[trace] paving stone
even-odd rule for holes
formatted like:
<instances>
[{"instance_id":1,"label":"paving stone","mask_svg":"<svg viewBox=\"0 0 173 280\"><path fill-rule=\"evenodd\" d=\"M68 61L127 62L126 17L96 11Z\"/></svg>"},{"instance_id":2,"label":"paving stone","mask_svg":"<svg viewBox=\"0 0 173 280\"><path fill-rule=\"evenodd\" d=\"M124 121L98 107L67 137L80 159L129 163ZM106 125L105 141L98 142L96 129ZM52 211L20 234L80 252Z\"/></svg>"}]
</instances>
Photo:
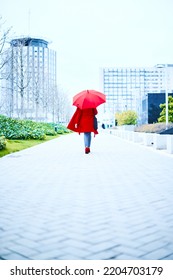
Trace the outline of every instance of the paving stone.
<instances>
[{"instance_id":1,"label":"paving stone","mask_svg":"<svg viewBox=\"0 0 173 280\"><path fill-rule=\"evenodd\" d=\"M38 253L34 255L31 256L31 259L34 260L52 260L59 259L59 256L60 258L63 254L64 253L60 250L61 251L57 250L53 249L54 250L44 252L42 253Z\"/></svg>"},{"instance_id":2,"label":"paving stone","mask_svg":"<svg viewBox=\"0 0 173 280\"><path fill-rule=\"evenodd\" d=\"M83 135L72 134L63 136L35 147L18 152L12 155L0 158L0 209L0 256L4 259L83 259L166 259L172 259L173 253L173 190L172 186L173 176L173 155L157 152L138 144L132 143L111 135L100 132L92 141L91 153L87 155L84 153L83 140Z\"/></svg>"},{"instance_id":3,"label":"paving stone","mask_svg":"<svg viewBox=\"0 0 173 280\"><path fill-rule=\"evenodd\" d=\"M116 257L121 253L115 253L114 251L108 250L107 251L103 251L96 254L89 255L85 258L88 260L103 260L116 259Z\"/></svg>"},{"instance_id":4,"label":"paving stone","mask_svg":"<svg viewBox=\"0 0 173 280\"><path fill-rule=\"evenodd\" d=\"M55 242L57 243L53 243L44 245L38 244L35 248L38 252L43 253L50 252L52 249L52 251L57 250L59 252L60 250L61 252L64 247L64 245L60 242Z\"/></svg>"},{"instance_id":5,"label":"paving stone","mask_svg":"<svg viewBox=\"0 0 173 280\"><path fill-rule=\"evenodd\" d=\"M9 255L7 254L11 253L11 251L5 248L0 248L0 256Z\"/></svg>"},{"instance_id":6,"label":"paving stone","mask_svg":"<svg viewBox=\"0 0 173 280\"><path fill-rule=\"evenodd\" d=\"M145 243L154 242L160 239L164 239L162 238L164 237L157 232L157 234L153 234L144 236L142 238L140 237L137 241L139 244L140 242Z\"/></svg>"},{"instance_id":7,"label":"paving stone","mask_svg":"<svg viewBox=\"0 0 173 280\"><path fill-rule=\"evenodd\" d=\"M155 250L166 247L168 244L167 242L161 239L151 242L148 243L143 245L144 246L140 246L137 248L143 250L141 251L150 252L155 251Z\"/></svg>"},{"instance_id":8,"label":"paving stone","mask_svg":"<svg viewBox=\"0 0 173 280\"><path fill-rule=\"evenodd\" d=\"M85 249L85 250L78 248L70 246L67 247L65 247L61 249L62 252L70 255L73 255L80 258L81 259L82 257L82 259L89 255L91 253L88 248L88 250Z\"/></svg>"},{"instance_id":9,"label":"paving stone","mask_svg":"<svg viewBox=\"0 0 173 280\"><path fill-rule=\"evenodd\" d=\"M11 233L10 231L9 235L7 231L7 236L0 237L1 241L2 245L3 244L13 241L19 240L19 236L11 234Z\"/></svg>"},{"instance_id":10,"label":"paving stone","mask_svg":"<svg viewBox=\"0 0 173 280\"><path fill-rule=\"evenodd\" d=\"M6 255L5 256L5 260L29 260L31 259L27 256L23 256L23 255L11 252L10 254Z\"/></svg>"},{"instance_id":11,"label":"paving stone","mask_svg":"<svg viewBox=\"0 0 173 280\"><path fill-rule=\"evenodd\" d=\"M38 246L38 242L23 238L19 238L15 243L18 245L22 245L27 247L28 248L37 248Z\"/></svg>"},{"instance_id":12,"label":"paving stone","mask_svg":"<svg viewBox=\"0 0 173 280\"><path fill-rule=\"evenodd\" d=\"M79 260L79 257L74 255L66 254L62 256L60 256L57 258L55 259L58 260ZM81 261L81 258L80 259ZM85 258L84 259L85 261Z\"/></svg>"},{"instance_id":13,"label":"paving stone","mask_svg":"<svg viewBox=\"0 0 173 280\"><path fill-rule=\"evenodd\" d=\"M160 259L162 260L173 260L173 254L170 255L163 258Z\"/></svg>"},{"instance_id":14,"label":"paving stone","mask_svg":"<svg viewBox=\"0 0 173 280\"><path fill-rule=\"evenodd\" d=\"M38 252L35 248L31 248L33 249L26 247L26 245L23 246L15 243L14 243L9 246L11 247L7 247L7 249L17 254L20 254L26 257L29 256L29 257L37 252Z\"/></svg>"},{"instance_id":15,"label":"paving stone","mask_svg":"<svg viewBox=\"0 0 173 280\"><path fill-rule=\"evenodd\" d=\"M158 260L163 259L171 255L172 253L172 251L170 251L165 248L162 248L158 249L154 251L144 255L141 255L141 258L145 260L147 259L151 260L155 259L153 260Z\"/></svg>"},{"instance_id":16,"label":"paving stone","mask_svg":"<svg viewBox=\"0 0 173 280\"><path fill-rule=\"evenodd\" d=\"M95 245L93 245L90 247L87 248L90 250L94 255L94 253L98 253L102 251L108 250L111 249L109 250L115 249L115 250L120 246L118 245L112 241L111 240L108 242L102 242Z\"/></svg>"},{"instance_id":17,"label":"paving stone","mask_svg":"<svg viewBox=\"0 0 173 280\"><path fill-rule=\"evenodd\" d=\"M22 236L20 237L28 240L35 241L37 242L42 239L42 235L34 233L35 232L31 233L33 232L28 232L21 230L20 236Z\"/></svg>"},{"instance_id":18,"label":"paving stone","mask_svg":"<svg viewBox=\"0 0 173 280\"><path fill-rule=\"evenodd\" d=\"M64 247L73 246L71 247L79 248L83 250L87 249L87 247L90 252L91 250L89 246L91 244L81 241L72 239L68 239L66 240L61 242L61 246Z\"/></svg>"},{"instance_id":19,"label":"paving stone","mask_svg":"<svg viewBox=\"0 0 173 280\"><path fill-rule=\"evenodd\" d=\"M120 246L116 248L115 248L117 252L119 252L121 254L126 254L132 257L133 260L133 257L137 257L138 258L146 252L141 249L137 249L132 247L131 248L126 246L122 246L122 245Z\"/></svg>"},{"instance_id":20,"label":"paving stone","mask_svg":"<svg viewBox=\"0 0 173 280\"><path fill-rule=\"evenodd\" d=\"M133 257L135 256L131 257L133 256L126 254L120 254L114 258L112 259L119 260L138 260L141 258Z\"/></svg>"}]
</instances>

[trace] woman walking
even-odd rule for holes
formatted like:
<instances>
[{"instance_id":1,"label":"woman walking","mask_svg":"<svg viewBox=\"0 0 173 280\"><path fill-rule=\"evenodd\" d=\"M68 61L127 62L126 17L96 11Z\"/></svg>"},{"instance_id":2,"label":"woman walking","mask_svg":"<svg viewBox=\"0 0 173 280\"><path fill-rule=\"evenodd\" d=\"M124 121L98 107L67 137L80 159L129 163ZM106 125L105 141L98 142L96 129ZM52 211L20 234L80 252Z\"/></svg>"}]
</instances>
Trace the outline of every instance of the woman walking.
<instances>
[{"instance_id":1,"label":"woman walking","mask_svg":"<svg viewBox=\"0 0 173 280\"><path fill-rule=\"evenodd\" d=\"M69 129L76 132L80 133L84 133L84 138L85 152L86 154L90 153L91 139L91 133L93 132L95 137L96 134L98 134L97 127L95 127L94 122L94 118L97 113L98 113L96 108L91 108L83 109L77 108L70 121L67 127Z\"/></svg>"}]
</instances>

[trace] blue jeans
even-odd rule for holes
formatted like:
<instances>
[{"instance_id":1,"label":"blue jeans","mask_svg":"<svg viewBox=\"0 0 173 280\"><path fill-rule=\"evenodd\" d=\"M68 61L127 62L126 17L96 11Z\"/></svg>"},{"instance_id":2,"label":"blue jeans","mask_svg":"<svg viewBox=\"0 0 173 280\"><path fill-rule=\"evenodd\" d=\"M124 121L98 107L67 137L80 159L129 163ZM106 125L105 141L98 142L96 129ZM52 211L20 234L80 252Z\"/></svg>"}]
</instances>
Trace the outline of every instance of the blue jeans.
<instances>
[{"instance_id":1,"label":"blue jeans","mask_svg":"<svg viewBox=\"0 0 173 280\"><path fill-rule=\"evenodd\" d=\"M84 135L84 141L85 147L90 147L91 143L91 132L85 132Z\"/></svg>"}]
</instances>

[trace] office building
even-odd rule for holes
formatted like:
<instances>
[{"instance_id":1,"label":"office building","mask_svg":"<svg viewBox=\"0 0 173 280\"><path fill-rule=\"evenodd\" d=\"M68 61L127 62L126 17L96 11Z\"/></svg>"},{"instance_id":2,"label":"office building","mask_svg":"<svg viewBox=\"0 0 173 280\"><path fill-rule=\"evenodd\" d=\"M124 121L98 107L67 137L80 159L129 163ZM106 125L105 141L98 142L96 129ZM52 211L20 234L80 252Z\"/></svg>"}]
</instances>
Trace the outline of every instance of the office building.
<instances>
[{"instance_id":1,"label":"office building","mask_svg":"<svg viewBox=\"0 0 173 280\"><path fill-rule=\"evenodd\" d=\"M100 71L101 74L100 79L102 90L106 95L107 101L104 106L104 110L114 113L119 112L126 110L133 110L137 112L138 116L138 123L140 124L143 122L142 117L142 101L147 93L164 93L167 89L171 94L173 91L173 64L158 64L153 67L139 67L135 68L130 67L126 68L122 67L110 67L102 68Z\"/></svg>"},{"instance_id":2,"label":"office building","mask_svg":"<svg viewBox=\"0 0 173 280\"><path fill-rule=\"evenodd\" d=\"M6 83L6 107L4 108L6 115L13 117L31 119L39 121L45 121L52 120L52 118L54 107L53 105L54 93L56 89L56 52L48 47L49 42L43 39L27 37L12 39L10 43L8 64L5 69L7 78Z\"/></svg>"}]
</instances>

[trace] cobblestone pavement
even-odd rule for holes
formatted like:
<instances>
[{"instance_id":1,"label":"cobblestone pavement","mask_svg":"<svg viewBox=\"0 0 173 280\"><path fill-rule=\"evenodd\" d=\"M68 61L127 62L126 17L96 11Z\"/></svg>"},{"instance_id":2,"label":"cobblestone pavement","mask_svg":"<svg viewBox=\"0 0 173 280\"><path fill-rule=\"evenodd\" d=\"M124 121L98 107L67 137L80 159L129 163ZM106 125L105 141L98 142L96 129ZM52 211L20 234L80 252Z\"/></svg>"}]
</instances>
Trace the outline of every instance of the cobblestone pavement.
<instances>
[{"instance_id":1,"label":"cobblestone pavement","mask_svg":"<svg viewBox=\"0 0 173 280\"><path fill-rule=\"evenodd\" d=\"M84 154L83 141L83 135L73 134L62 136L56 139L23 151L9 155L0 159L0 258L10 260L44 260L48 259L55 260L76 260L129 259L133 260L138 259L148 260L153 259L173 259L173 156L159 151L155 151L139 144L135 144L105 133L100 132L92 141L92 150L90 154Z\"/></svg>"}]
</instances>

